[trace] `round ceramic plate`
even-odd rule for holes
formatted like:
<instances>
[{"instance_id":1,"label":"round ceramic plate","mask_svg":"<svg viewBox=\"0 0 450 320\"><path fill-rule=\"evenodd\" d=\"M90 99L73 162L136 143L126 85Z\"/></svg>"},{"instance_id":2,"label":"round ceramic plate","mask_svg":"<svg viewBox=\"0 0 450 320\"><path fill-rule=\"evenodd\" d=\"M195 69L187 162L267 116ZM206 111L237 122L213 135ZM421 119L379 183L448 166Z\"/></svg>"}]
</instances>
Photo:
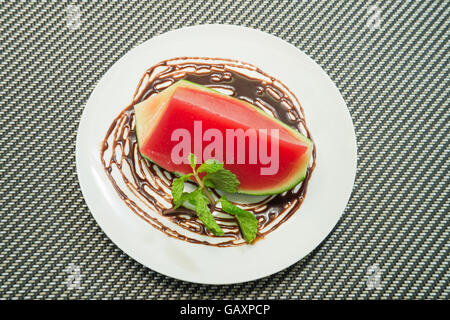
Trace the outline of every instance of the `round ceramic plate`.
<instances>
[{"instance_id":1,"label":"round ceramic plate","mask_svg":"<svg viewBox=\"0 0 450 320\"><path fill-rule=\"evenodd\" d=\"M321 243L335 226L344 210L351 193L356 171L356 140L352 121L345 103L337 88L321 67L305 54L285 41L263 32L243 27L223 25L202 25L175 30L150 39L129 52L113 65L102 78L91 95L81 117L76 146L77 171L82 191L88 206L97 222L110 239L129 256L151 269L171 277L192 282L208 284L226 284L244 282L265 277L285 269L303 258ZM317 150L316 168L309 183L307 195L302 205L294 215L277 229L253 245L244 245L226 248L193 244L172 238L152 227L133 213L120 198L106 175L100 160L100 146L113 119L130 103L140 78L146 69L162 60L182 56L218 57L244 61L255 65L284 83L298 98L304 110L308 126L313 136Z\"/></svg>"}]
</instances>

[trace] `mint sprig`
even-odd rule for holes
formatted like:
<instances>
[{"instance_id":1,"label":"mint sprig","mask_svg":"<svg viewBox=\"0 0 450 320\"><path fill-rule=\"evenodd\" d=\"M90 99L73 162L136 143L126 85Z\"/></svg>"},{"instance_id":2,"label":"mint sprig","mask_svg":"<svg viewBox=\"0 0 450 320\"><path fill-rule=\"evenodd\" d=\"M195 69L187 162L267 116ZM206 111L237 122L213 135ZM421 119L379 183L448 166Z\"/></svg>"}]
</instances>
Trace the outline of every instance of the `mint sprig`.
<instances>
[{"instance_id":1,"label":"mint sprig","mask_svg":"<svg viewBox=\"0 0 450 320\"><path fill-rule=\"evenodd\" d=\"M257 230L257 219L253 214L234 205L223 196L216 202L208 188L216 188L226 192L232 193L236 192L240 183L236 176L230 171L224 168L223 164L213 159L205 161L197 169L197 157L193 154L189 154L189 162L193 172L177 178L173 181L172 188L173 203L176 209L182 205L187 205L187 202L194 206L198 217L204 223L205 227L215 235L222 236L224 232L217 223L208 206L208 202L214 206L221 201L222 210L228 213L235 216L245 240L250 243L256 238ZM199 187L192 192L184 192L184 185L186 181L193 177L199 186ZM199 175L201 173L206 173L201 179Z\"/></svg>"}]
</instances>

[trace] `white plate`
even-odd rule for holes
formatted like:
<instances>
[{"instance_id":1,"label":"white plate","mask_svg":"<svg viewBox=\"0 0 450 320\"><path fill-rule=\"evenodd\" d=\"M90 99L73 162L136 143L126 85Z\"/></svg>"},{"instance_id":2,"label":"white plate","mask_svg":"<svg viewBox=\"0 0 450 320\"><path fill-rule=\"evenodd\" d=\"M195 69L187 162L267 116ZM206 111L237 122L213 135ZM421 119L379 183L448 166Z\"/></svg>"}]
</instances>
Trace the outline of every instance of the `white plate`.
<instances>
[{"instance_id":1,"label":"white plate","mask_svg":"<svg viewBox=\"0 0 450 320\"><path fill-rule=\"evenodd\" d=\"M88 206L97 222L110 239L129 256L151 269L171 277L192 282L208 284L226 284L244 282L265 277L287 268L304 257L323 241L341 217L351 193L356 171L356 140L351 118L345 103L337 88L321 67L305 54L290 44L274 36L250 28L225 25L202 25L175 30L150 39L129 52L113 65L102 78L91 95L81 117L76 146L76 157L77 171L82 191ZM299 99L304 109L308 125L313 135L317 148L317 166L310 181L306 198L299 210L286 222L264 239L255 244L226 248L219 248L189 243L171 238L152 227L133 213L121 200L108 179L100 161L100 145L111 122L130 102L138 82L145 70L159 61L179 56L193 56L230 58L254 64L269 74L276 77L289 87Z\"/></svg>"}]
</instances>

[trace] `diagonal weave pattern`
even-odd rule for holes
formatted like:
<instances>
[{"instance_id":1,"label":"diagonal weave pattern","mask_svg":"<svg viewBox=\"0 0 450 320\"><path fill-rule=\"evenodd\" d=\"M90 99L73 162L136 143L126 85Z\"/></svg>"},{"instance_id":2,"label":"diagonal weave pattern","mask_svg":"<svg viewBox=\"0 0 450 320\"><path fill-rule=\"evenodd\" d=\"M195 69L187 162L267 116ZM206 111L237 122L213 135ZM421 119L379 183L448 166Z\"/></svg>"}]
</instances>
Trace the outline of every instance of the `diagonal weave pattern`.
<instances>
[{"instance_id":1,"label":"diagonal weave pattern","mask_svg":"<svg viewBox=\"0 0 450 320\"><path fill-rule=\"evenodd\" d=\"M411 298L448 299L449 291L449 130L449 71L450 3L446 1L279 1L171 0L140 2L76 2L82 15L79 28L68 28L68 2L0 2L0 98L0 299L22 298L136 298L162 299L241 298ZM184 26L204 23L225 23L249 26L281 37L305 52L323 67L339 88L350 109L358 139L358 172L352 197L339 224L319 248L297 264L273 276L249 283L225 286L204 286L170 279L140 265L118 249L102 232L90 214L79 189L75 165L75 138L82 109L95 85L112 64L133 47L158 34ZM72 263L81 269L81 289L67 289L67 266ZM367 28L368 7L374 3L382 10L380 29ZM368 266L379 264L381 280L380 288L370 290L367 285Z\"/></svg>"}]
</instances>

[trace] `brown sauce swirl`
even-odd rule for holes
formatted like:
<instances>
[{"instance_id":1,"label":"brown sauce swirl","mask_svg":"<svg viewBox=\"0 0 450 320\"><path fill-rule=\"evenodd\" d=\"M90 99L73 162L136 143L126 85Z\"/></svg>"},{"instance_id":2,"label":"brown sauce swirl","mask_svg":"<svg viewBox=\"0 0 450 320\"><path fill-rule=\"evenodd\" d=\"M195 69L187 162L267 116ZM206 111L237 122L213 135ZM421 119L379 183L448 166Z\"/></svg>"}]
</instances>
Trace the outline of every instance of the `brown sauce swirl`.
<instances>
[{"instance_id":1,"label":"brown sauce swirl","mask_svg":"<svg viewBox=\"0 0 450 320\"><path fill-rule=\"evenodd\" d=\"M173 209L171 193L171 183L176 177L171 173L143 158L138 150L134 117L134 105L163 90L180 79L185 79L223 92L239 99L245 100L260 108L312 139L306 124L303 110L297 98L284 84L250 64L229 59L207 58L191 58L183 57L163 61L148 69L140 81L130 105L117 116L110 126L102 143L100 157L106 173L117 193L133 212L157 229L172 237L193 243L223 247L240 245L245 243L234 217L225 213L219 208L211 208L218 223L226 234L220 237L212 235L197 217L195 212L184 208ZM258 231L257 240L264 237L290 218L300 207L305 197L308 184L315 166L316 150L315 145L305 180L292 189L281 194L260 199L254 203L235 203L254 214L258 221ZM220 197L218 193L214 192L215 197Z\"/></svg>"}]
</instances>

